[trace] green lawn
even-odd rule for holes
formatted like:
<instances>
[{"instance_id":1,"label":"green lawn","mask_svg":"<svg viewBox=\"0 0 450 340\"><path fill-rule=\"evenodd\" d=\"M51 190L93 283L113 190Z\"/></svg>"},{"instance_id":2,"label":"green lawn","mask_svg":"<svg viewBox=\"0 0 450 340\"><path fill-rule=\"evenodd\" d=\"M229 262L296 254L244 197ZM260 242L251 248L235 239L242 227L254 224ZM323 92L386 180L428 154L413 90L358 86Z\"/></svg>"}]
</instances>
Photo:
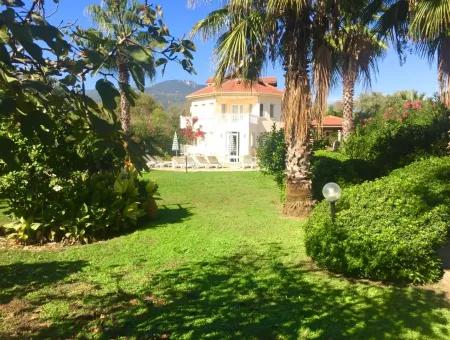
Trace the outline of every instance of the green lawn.
<instances>
[{"instance_id":1,"label":"green lawn","mask_svg":"<svg viewBox=\"0 0 450 340\"><path fill-rule=\"evenodd\" d=\"M343 338L448 339L450 335L450 303L441 296L429 291L410 287L385 287L373 284L352 282L314 269L304 252L302 222L280 217L279 194L271 179L256 173L182 173L152 172L151 177L157 179L163 197L159 221L131 234L95 244L50 251L0 250L0 338L15 337L74 337L111 338L132 336L138 338L257 338L272 339L321 338L330 339Z\"/></svg>"}]
</instances>

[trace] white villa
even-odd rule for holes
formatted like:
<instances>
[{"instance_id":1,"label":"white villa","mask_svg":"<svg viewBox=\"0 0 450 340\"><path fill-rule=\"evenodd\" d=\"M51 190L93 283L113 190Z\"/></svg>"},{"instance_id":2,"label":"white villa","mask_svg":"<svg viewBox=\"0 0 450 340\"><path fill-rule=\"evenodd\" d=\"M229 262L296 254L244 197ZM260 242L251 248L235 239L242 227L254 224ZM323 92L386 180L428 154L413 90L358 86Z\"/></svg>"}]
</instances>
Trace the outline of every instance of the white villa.
<instances>
[{"instance_id":1,"label":"white villa","mask_svg":"<svg viewBox=\"0 0 450 340\"><path fill-rule=\"evenodd\" d=\"M262 133L271 130L273 124L280 128L281 120L281 106L283 91L277 88L277 80L273 77L263 77L257 82L246 84L238 79L230 79L226 81L219 87L215 86L212 79L208 80L207 86L191 94L186 97L190 105L190 117L180 117L181 128L185 128L187 124L195 122L194 126L203 132L203 136L196 139L194 145L186 146L185 153L191 155L198 155L215 156L223 163L239 163L250 156L255 156L258 136Z\"/></svg>"}]
</instances>

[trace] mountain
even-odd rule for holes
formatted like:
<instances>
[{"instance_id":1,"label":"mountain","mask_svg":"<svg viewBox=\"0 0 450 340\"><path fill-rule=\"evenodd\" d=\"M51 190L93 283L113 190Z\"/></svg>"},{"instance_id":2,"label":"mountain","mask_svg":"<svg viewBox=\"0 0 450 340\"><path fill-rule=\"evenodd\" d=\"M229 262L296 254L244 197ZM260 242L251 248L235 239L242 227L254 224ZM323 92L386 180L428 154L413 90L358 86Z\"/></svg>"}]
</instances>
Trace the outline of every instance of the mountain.
<instances>
[{"instance_id":1,"label":"mountain","mask_svg":"<svg viewBox=\"0 0 450 340\"><path fill-rule=\"evenodd\" d=\"M172 105L179 105L184 103L186 95L196 91L204 87L204 85L200 85L194 82L186 80L168 80L155 84L150 87L145 89L145 93L147 93L151 95L166 108Z\"/></svg>"},{"instance_id":2,"label":"mountain","mask_svg":"<svg viewBox=\"0 0 450 340\"><path fill-rule=\"evenodd\" d=\"M166 108L170 107L172 105L183 105L185 102L185 96L191 93L196 91L204 86L198 84L192 81L184 80L167 80L153 85L145 89L145 93L150 94L154 98ZM89 90L85 93L96 101L100 101L100 98L96 90Z\"/></svg>"}]
</instances>

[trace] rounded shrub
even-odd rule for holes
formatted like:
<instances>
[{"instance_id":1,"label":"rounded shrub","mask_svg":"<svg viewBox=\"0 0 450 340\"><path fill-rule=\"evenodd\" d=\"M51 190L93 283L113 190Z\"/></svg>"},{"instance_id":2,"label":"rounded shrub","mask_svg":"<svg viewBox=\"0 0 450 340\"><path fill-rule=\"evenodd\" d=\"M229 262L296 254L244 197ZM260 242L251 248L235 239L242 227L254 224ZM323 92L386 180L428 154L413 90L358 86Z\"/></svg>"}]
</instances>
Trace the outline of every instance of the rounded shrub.
<instances>
[{"instance_id":1,"label":"rounded shrub","mask_svg":"<svg viewBox=\"0 0 450 340\"><path fill-rule=\"evenodd\" d=\"M306 253L313 258L319 266L337 272L356 277L387 281L398 281L418 283L433 282L438 280L443 276L441 261L436 252L446 241L450 225L450 157L435 157L415 162L406 167L393 171L389 176L373 181L353 186L344 190L342 198L337 204L337 211L334 223L331 219L328 203L324 201L316 206L306 226Z\"/></svg>"}]
</instances>

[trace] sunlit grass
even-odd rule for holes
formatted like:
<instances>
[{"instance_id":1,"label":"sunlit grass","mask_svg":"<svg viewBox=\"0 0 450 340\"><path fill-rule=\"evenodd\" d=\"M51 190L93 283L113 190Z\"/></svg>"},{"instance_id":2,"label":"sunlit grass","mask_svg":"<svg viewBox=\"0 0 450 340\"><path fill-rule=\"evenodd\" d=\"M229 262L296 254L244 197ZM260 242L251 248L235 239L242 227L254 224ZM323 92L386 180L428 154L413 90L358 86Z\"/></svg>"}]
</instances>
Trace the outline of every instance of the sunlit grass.
<instances>
[{"instance_id":1,"label":"sunlit grass","mask_svg":"<svg viewBox=\"0 0 450 340\"><path fill-rule=\"evenodd\" d=\"M416 288L387 287L353 282L316 270L304 253L302 222L280 216L279 191L272 180L256 172L236 173L188 173L152 172L149 176L158 181L163 199L160 203L160 220L128 235L85 246L78 246L55 251L0 250L0 338L14 336L67 337L80 336L112 338L122 336L134 336L138 338L202 338L325 338L448 338L450 329L450 305L442 296Z\"/></svg>"}]
</instances>

